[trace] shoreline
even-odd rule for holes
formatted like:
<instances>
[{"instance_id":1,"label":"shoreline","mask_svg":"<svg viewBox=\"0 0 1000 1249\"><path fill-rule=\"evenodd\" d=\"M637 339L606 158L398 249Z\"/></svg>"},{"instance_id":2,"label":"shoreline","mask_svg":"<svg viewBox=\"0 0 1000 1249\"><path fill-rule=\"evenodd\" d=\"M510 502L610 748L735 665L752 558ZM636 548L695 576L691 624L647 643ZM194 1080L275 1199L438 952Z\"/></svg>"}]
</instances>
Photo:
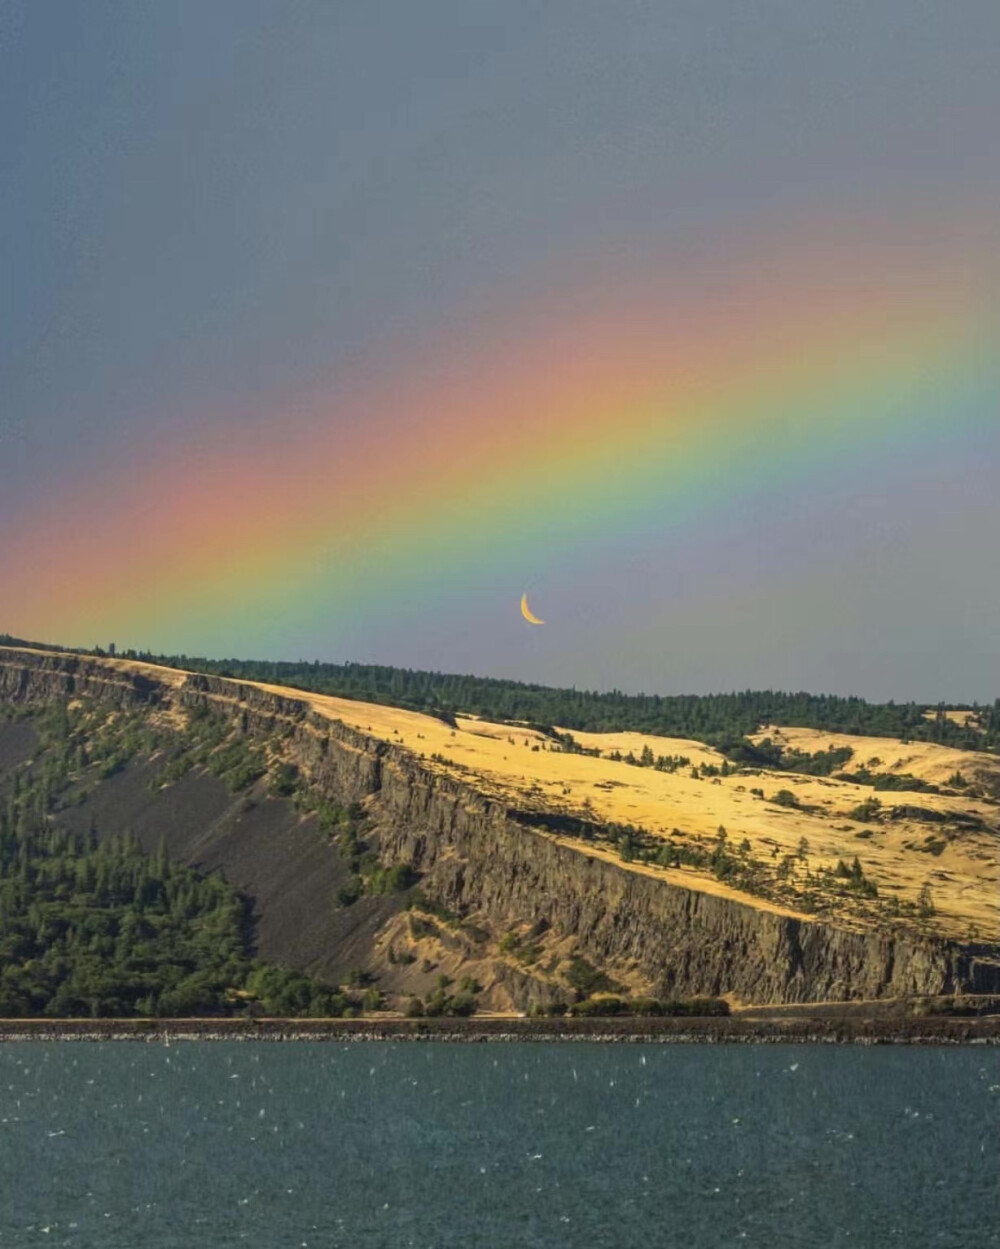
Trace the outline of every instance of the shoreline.
<instances>
[{"instance_id":1,"label":"shoreline","mask_svg":"<svg viewBox=\"0 0 1000 1249\"><path fill-rule=\"evenodd\" d=\"M1000 1045L1000 1016L885 1019L837 1017L796 1019L682 1018L677 1017L570 1019L503 1018L439 1019L373 1018L351 1019L137 1019L0 1019L0 1042L37 1041L136 1041L166 1044L172 1041L300 1041L350 1043L375 1041L473 1043L549 1042L731 1044Z\"/></svg>"}]
</instances>

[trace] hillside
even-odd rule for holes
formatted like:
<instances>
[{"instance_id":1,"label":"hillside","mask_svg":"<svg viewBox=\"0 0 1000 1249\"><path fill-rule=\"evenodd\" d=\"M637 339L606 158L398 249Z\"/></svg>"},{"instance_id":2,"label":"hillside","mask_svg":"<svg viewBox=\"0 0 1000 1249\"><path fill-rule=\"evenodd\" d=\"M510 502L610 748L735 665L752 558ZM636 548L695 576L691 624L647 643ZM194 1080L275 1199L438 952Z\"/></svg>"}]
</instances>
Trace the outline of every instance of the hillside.
<instances>
[{"instance_id":1,"label":"hillside","mask_svg":"<svg viewBox=\"0 0 1000 1249\"><path fill-rule=\"evenodd\" d=\"M482 792L529 811L562 815L599 826L630 825L657 847L714 851L721 825L737 857L746 841L745 860L759 860L762 875L776 875L786 855L797 858L784 882L774 882L775 899L728 884L707 866L652 864L637 854L625 866L681 885L802 915L820 910L850 924L869 925L880 919L885 908L851 892L824 897L814 885L818 874L859 856L866 875L886 897L915 907L924 884L931 888L937 929L959 939L997 936L998 818L995 794L1000 793L1000 761L993 756L923 744L902 748L878 739L835 737L834 743L855 742L856 757L870 760L873 743L881 748L886 772L906 771L943 780L963 767L974 783L971 792L926 793L895 789L882 812L858 819L857 808L874 797L870 787L847 781L751 768L716 776L727 762L721 752L689 740L628 733L573 733L574 744L600 755L580 754L538 730L458 716L454 730L437 719L405 710L310 694L305 701L317 713L413 751L429 770L456 775ZM559 840L591 855L606 855L623 862L618 844L563 835ZM825 750L832 739L813 730L776 730L770 736ZM610 758L615 754L640 759L645 748L656 758L689 761L669 772ZM794 797L794 807L772 801L783 789ZM810 843L807 853L798 854L802 837ZM262 685L278 695L289 691Z\"/></svg>"},{"instance_id":2,"label":"hillside","mask_svg":"<svg viewBox=\"0 0 1000 1249\"><path fill-rule=\"evenodd\" d=\"M230 658L218 660L181 655L164 656L129 651L126 658L159 667L287 687L303 691L405 708L437 715L464 714L499 722L514 721L593 732L646 732L660 736L677 736L722 746L774 724L874 736L928 741L964 749L1000 751L1000 698L990 704L951 708L918 703L870 703L862 698L762 690L706 695L627 694L616 690L602 692L541 686L512 680L357 663L277 662ZM22 642L0 633L0 644L40 649L39 644ZM73 652L102 658L104 650Z\"/></svg>"},{"instance_id":3,"label":"hillside","mask_svg":"<svg viewBox=\"0 0 1000 1249\"><path fill-rule=\"evenodd\" d=\"M219 869L254 900L260 954L336 982L369 978L392 1000L433 996L441 978L475 987L482 1005L521 1007L615 984L635 993L724 993L743 1001L778 1002L994 988L1000 977L989 953L997 937L999 759L991 753L771 726L747 744L775 765L736 761L701 741L650 734L520 726L469 716L446 720L409 709L196 674L136 661L3 647L0 651L0 697L15 713L0 734L0 775L43 765L31 725L40 708L60 702L94 740L118 741L115 767L98 777L91 762L69 777L50 818L69 827L91 820L109 834L131 828L148 850L165 837L173 853L201 869Z\"/></svg>"}]
</instances>

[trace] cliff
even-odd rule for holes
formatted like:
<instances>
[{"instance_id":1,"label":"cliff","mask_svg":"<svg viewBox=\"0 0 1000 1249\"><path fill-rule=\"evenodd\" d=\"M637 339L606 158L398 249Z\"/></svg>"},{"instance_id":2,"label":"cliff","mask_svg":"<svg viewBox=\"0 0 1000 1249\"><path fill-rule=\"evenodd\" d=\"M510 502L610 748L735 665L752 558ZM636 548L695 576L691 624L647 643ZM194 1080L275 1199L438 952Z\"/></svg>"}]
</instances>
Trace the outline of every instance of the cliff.
<instances>
[{"instance_id":1,"label":"cliff","mask_svg":"<svg viewBox=\"0 0 1000 1249\"><path fill-rule=\"evenodd\" d=\"M437 772L413 752L313 711L305 699L234 680L145 669L120 662L6 649L0 652L0 699L20 703L88 696L118 705L210 710L225 717L241 733L264 742L280 741L283 757L297 764L317 792L338 803L364 803L383 862L410 863L422 874L421 890L444 909L480 920L495 934L530 923L544 938L546 950L568 950L658 996L731 993L740 1000L761 1003L802 1002L965 992L1000 993L1000 964L957 942L883 930L850 930L674 884L571 846L530 822L530 815L477 788L473 780ZM518 997L532 998L531 974L522 974Z\"/></svg>"}]
</instances>

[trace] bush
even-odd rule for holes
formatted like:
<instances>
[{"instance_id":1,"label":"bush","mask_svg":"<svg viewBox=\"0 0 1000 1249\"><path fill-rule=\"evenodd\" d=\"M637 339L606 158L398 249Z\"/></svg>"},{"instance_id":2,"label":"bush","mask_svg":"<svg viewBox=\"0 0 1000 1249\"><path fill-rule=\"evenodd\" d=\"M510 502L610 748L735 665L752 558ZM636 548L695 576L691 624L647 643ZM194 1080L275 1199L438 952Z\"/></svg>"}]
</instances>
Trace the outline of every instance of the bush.
<instances>
[{"instance_id":1,"label":"bush","mask_svg":"<svg viewBox=\"0 0 1000 1249\"><path fill-rule=\"evenodd\" d=\"M671 1015L698 1017L724 1017L729 1016L731 1012L728 1003L723 999L711 997L695 998L669 1001L664 1003L664 1014Z\"/></svg>"},{"instance_id":2,"label":"bush","mask_svg":"<svg viewBox=\"0 0 1000 1249\"><path fill-rule=\"evenodd\" d=\"M420 877L410 863L402 863L393 866L376 868L366 879L366 891L375 895L384 895L402 892L412 887Z\"/></svg>"},{"instance_id":3,"label":"bush","mask_svg":"<svg viewBox=\"0 0 1000 1249\"><path fill-rule=\"evenodd\" d=\"M663 1005L658 999L645 997L632 998L629 1004L632 1013L638 1016L659 1016L663 1014Z\"/></svg>"},{"instance_id":4,"label":"bush","mask_svg":"<svg viewBox=\"0 0 1000 1249\"><path fill-rule=\"evenodd\" d=\"M612 993L620 987L608 976L603 972L596 969L585 959L575 955L570 961L570 965L564 974L569 985L582 995L587 996L597 993Z\"/></svg>"},{"instance_id":5,"label":"bush","mask_svg":"<svg viewBox=\"0 0 1000 1249\"><path fill-rule=\"evenodd\" d=\"M345 907L353 905L360 897L362 893L362 883L359 878L355 877L339 889L337 895L337 899L340 904Z\"/></svg>"},{"instance_id":6,"label":"bush","mask_svg":"<svg viewBox=\"0 0 1000 1249\"><path fill-rule=\"evenodd\" d=\"M864 823L880 820L882 809L882 805L880 799L872 797L865 800L853 808L848 814L848 818Z\"/></svg>"},{"instance_id":7,"label":"bush","mask_svg":"<svg viewBox=\"0 0 1000 1249\"><path fill-rule=\"evenodd\" d=\"M631 998L610 995L590 998L573 1004L567 1010L572 1017L602 1017L626 1015L646 1017L673 1016L708 1017L724 1017L730 1014L728 1003L718 998L702 998L662 1000L646 997Z\"/></svg>"},{"instance_id":8,"label":"bush","mask_svg":"<svg viewBox=\"0 0 1000 1249\"><path fill-rule=\"evenodd\" d=\"M627 1003L617 996L608 996L590 998L573 1004L569 1007L568 1014L573 1017L600 1017L621 1015L628 1013Z\"/></svg>"},{"instance_id":9,"label":"bush","mask_svg":"<svg viewBox=\"0 0 1000 1249\"><path fill-rule=\"evenodd\" d=\"M449 1013L447 1008L450 1000L444 990L440 987L426 997L424 1006L425 1014L429 1017L437 1017Z\"/></svg>"},{"instance_id":10,"label":"bush","mask_svg":"<svg viewBox=\"0 0 1000 1249\"><path fill-rule=\"evenodd\" d=\"M283 762L275 769L270 782L269 791L272 796L279 797L287 797L292 795L296 790L298 779L298 768L291 763Z\"/></svg>"}]
</instances>

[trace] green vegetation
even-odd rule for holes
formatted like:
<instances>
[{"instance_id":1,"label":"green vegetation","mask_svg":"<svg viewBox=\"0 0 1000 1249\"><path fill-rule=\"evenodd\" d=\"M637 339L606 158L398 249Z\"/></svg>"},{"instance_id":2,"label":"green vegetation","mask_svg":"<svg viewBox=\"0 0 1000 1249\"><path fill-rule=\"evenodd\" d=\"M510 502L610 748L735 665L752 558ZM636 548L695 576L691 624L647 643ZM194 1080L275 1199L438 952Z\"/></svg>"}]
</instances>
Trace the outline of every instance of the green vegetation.
<instances>
[{"instance_id":1,"label":"green vegetation","mask_svg":"<svg viewBox=\"0 0 1000 1249\"><path fill-rule=\"evenodd\" d=\"M780 766L781 770L816 776L829 776L837 769L843 767L853 756L853 748L845 746L837 748L831 747L825 751L819 751L811 754L793 749L784 749L781 753Z\"/></svg>"},{"instance_id":2,"label":"green vegetation","mask_svg":"<svg viewBox=\"0 0 1000 1249\"><path fill-rule=\"evenodd\" d=\"M266 772L266 767L262 750L253 746L244 738L236 738L206 756L204 763L208 771L224 780L231 793L236 793L246 788Z\"/></svg>"},{"instance_id":3,"label":"green vegetation","mask_svg":"<svg viewBox=\"0 0 1000 1249\"><path fill-rule=\"evenodd\" d=\"M275 797L290 797L295 795L298 789L298 768L293 764L284 762L277 765L272 774L269 786L269 793Z\"/></svg>"},{"instance_id":4,"label":"green vegetation","mask_svg":"<svg viewBox=\"0 0 1000 1249\"><path fill-rule=\"evenodd\" d=\"M499 944L499 951L504 954L509 954L528 967L534 965L542 955L543 949L538 943L529 938L523 938L515 931L511 929L501 940Z\"/></svg>"},{"instance_id":5,"label":"green vegetation","mask_svg":"<svg viewBox=\"0 0 1000 1249\"><path fill-rule=\"evenodd\" d=\"M858 858L856 855L850 868L840 859L832 875L845 882L847 887L862 896L876 898L878 894L877 886L866 878Z\"/></svg>"},{"instance_id":6,"label":"green vegetation","mask_svg":"<svg viewBox=\"0 0 1000 1249\"><path fill-rule=\"evenodd\" d=\"M616 750L609 754L607 758L617 762L624 762L632 766L645 767L650 767L662 772L675 773L679 768L689 767L691 762L689 757L678 755L655 755L647 742L638 757L631 751L624 755ZM600 749L595 747L587 751L581 749L580 753L600 754ZM715 768L714 773L719 774L719 769ZM705 768L713 765L701 765Z\"/></svg>"},{"instance_id":7,"label":"green vegetation","mask_svg":"<svg viewBox=\"0 0 1000 1249\"><path fill-rule=\"evenodd\" d=\"M812 754L783 746L766 737L756 744L744 737L736 741L725 740L717 744L731 761L744 765L816 776L828 776L851 759L854 753L851 747L832 747Z\"/></svg>"},{"instance_id":8,"label":"green vegetation","mask_svg":"<svg viewBox=\"0 0 1000 1249\"><path fill-rule=\"evenodd\" d=\"M181 745L176 734L161 734L159 745L168 752L168 760L151 782L152 787L161 788L175 783L192 770L203 768L223 781L231 793L242 792L267 772L265 753L248 738L236 733L224 719L202 707L196 707L190 710L188 727ZM149 720L141 710L121 714L142 724ZM123 762L137 753L150 754L151 750L138 748L131 751ZM289 765L279 765L278 775L272 783L281 785L282 769ZM98 725L92 729L99 736L107 731L107 726ZM86 725L75 725L76 736L82 736Z\"/></svg>"},{"instance_id":9,"label":"green vegetation","mask_svg":"<svg viewBox=\"0 0 1000 1249\"><path fill-rule=\"evenodd\" d=\"M86 797L94 780L111 778L133 759L164 751L166 762L152 782L157 789L199 764L223 778L234 793L264 773L263 754L214 716L197 714L179 752L175 732L157 726L144 710L114 711L84 698L71 708L57 701L29 711L7 711L8 718L29 716L40 741L34 760L13 772L0 800L0 1016L131 1016L259 1014L333 1016L360 1011L363 1001L292 971L253 958L247 899L219 876L205 876L171 861L162 846L155 856L146 854L134 837L102 838L94 821L85 832L62 826L58 814ZM278 772L279 789L291 778Z\"/></svg>"},{"instance_id":10,"label":"green vegetation","mask_svg":"<svg viewBox=\"0 0 1000 1249\"><path fill-rule=\"evenodd\" d=\"M482 987L470 976L463 977L456 993L448 992L453 982L447 975L438 975L436 988L422 1000L418 997L412 997L407 1005L406 1014L410 1017L433 1017L450 1016L467 1017L475 1014L478 1008L477 994Z\"/></svg>"},{"instance_id":11,"label":"green vegetation","mask_svg":"<svg viewBox=\"0 0 1000 1249\"><path fill-rule=\"evenodd\" d=\"M611 993L620 991L621 987L603 972L595 968L583 957L575 956L570 961L569 967L564 973L565 980L577 993L581 999L597 993Z\"/></svg>"},{"instance_id":12,"label":"green vegetation","mask_svg":"<svg viewBox=\"0 0 1000 1249\"><path fill-rule=\"evenodd\" d=\"M848 812L848 818L863 823L875 822L881 820L882 810L882 802L877 798L873 797L866 799Z\"/></svg>"},{"instance_id":13,"label":"green vegetation","mask_svg":"<svg viewBox=\"0 0 1000 1249\"><path fill-rule=\"evenodd\" d=\"M731 1012L727 1002L720 998L669 999L633 998L613 996L591 998L571 1004L564 1012L573 1017L599 1017L624 1015L654 1017L680 1016L685 1017L727 1017Z\"/></svg>"},{"instance_id":14,"label":"green vegetation","mask_svg":"<svg viewBox=\"0 0 1000 1249\"><path fill-rule=\"evenodd\" d=\"M420 877L410 864L403 863L387 867L379 867L363 878L367 892L374 895L392 894L405 891L414 885Z\"/></svg>"},{"instance_id":15,"label":"green vegetation","mask_svg":"<svg viewBox=\"0 0 1000 1249\"><path fill-rule=\"evenodd\" d=\"M365 838L367 821L363 807L356 803L346 807L339 807L325 799L316 800L300 788L296 777L295 794L300 808L314 812L321 831L331 836L335 841L342 856L347 862L351 874L348 881L338 892L338 901L345 906L353 905L362 895L383 895L404 892L412 889L419 879L419 875L410 863L383 866Z\"/></svg>"},{"instance_id":16,"label":"green vegetation","mask_svg":"<svg viewBox=\"0 0 1000 1249\"><path fill-rule=\"evenodd\" d=\"M776 848L769 859L757 857L749 840L744 837L737 847L731 843L726 829L721 825L712 841L672 829L668 837L657 836L640 827L612 825L606 829L594 828L589 835L596 840L604 840L616 847L623 860L668 868L688 866L709 872L732 888L809 913L854 913L880 924L919 918L917 904L901 901L890 895L883 897L856 857L851 865L810 867L810 844L804 836L799 841L796 853L779 856ZM850 813L858 821L880 821L882 814L882 803L873 796ZM932 854L940 853L939 838L928 837L924 843L910 847ZM870 838L871 829L857 835ZM588 992L614 992L607 988Z\"/></svg>"},{"instance_id":17,"label":"green vegetation","mask_svg":"<svg viewBox=\"0 0 1000 1249\"><path fill-rule=\"evenodd\" d=\"M406 903L459 927L466 921L421 897L412 864L382 865L362 806L339 807L317 797L295 766L266 753L215 711L195 710L183 738L145 708L113 709L85 697L69 705L57 702L30 713L42 747L0 796L0 1014L348 1014L380 1008L378 989L362 980L341 990L253 960L245 900L225 882L143 853L134 838L103 839L95 826L83 835L59 826L59 812L84 800L97 781L115 776L134 760L159 759L148 783L154 790L176 782L194 768L221 778L233 794L257 786L242 802L253 803L266 792L315 813L320 828L337 842L352 871L338 898L346 906L364 895L407 893ZM714 840L674 832L667 838L632 825L598 825L592 806L582 820L566 815L572 835L614 846L622 860L672 868L693 865L738 889L810 912L861 913L880 922L902 918L929 924L936 912L927 885L915 904L880 895L857 858L829 867L811 865L804 838L797 854L758 860L748 839L735 845L721 826ZM803 696L730 695L709 699L651 699L585 694L456 677L470 697L478 690L564 696L588 729L604 715L660 715L660 730L702 736L725 752L720 762L691 768L696 778L728 775L731 767L779 768L812 776L834 775L851 757L851 749L831 747L812 755L745 738L752 725L740 717L759 700L807 698ZM618 1013L617 1008L589 1003L623 1002L622 1012L681 1013L628 1000L608 975L576 957L562 971L583 1012ZM411 1009L425 1015L473 1013L479 986L440 983ZM908 807L886 808L872 795L849 814L880 836L883 819L944 819L939 813ZM874 772L878 759L846 778L878 790L937 789L911 776ZM499 949L528 968L545 953L532 933L508 932ZM649 745L622 760L634 766L672 771L692 766L687 756L655 755ZM566 733L531 722L550 739L541 748L591 753ZM411 913L411 935L439 932L432 920ZM947 843L941 833L912 848L937 856ZM790 809L799 805L793 789L777 789L770 801ZM976 734L989 732L993 712L982 712ZM827 709L858 700L819 700L809 702ZM423 706L449 723L447 706ZM686 728L666 724L674 714L689 717ZM948 783L960 789L968 783L958 771ZM412 689L401 676L393 696ZM923 726L953 723L937 716Z\"/></svg>"},{"instance_id":18,"label":"green vegetation","mask_svg":"<svg viewBox=\"0 0 1000 1249\"><path fill-rule=\"evenodd\" d=\"M243 1011L251 1002L266 1015L341 1015L349 1002L327 986L285 969L258 963L250 955L247 903L241 895L218 876L205 877L171 862L164 851L147 856L132 837L99 840L96 831L75 834L51 824L40 810L37 789L15 787L0 815L0 1015L7 1017L226 1015Z\"/></svg>"},{"instance_id":19,"label":"green vegetation","mask_svg":"<svg viewBox=\"0 0 1000 1249\"><path fill-rule=\"evenodd\" d=\"M878 791L902 791L940 793L940 787L908 773L884 773L872 772L865 766L855 772L838 774L837 779L871 786Z\"/></svg>"},{"instance_id":20,"label":"green vegetation","mask_svg":"<svg viewBox=\"0 0 1000 1249\"><path fill-rule=\"evenodd\" d=\"M500 679L351 663L289 662L206 658L127 651L125 657L201 673L267 682L343 697L410 708L435 715L454 726L455 712L480 715L494 720L585 731L633 731L690 738L718 746L735 761L774 767L759 758L760 748L746 741L747 736L771 724L915 741L930 741L963 749L1000 750L1000 697L990 705L962 708L973 713L970 722L959 725L943 713L945 707L919 703L870 703L860 698L771 691L749 691L710 695L627 695L620 691L600 692L553 688ZM787 752L792 770L823 774L812 770L838 766L828 758L838 750L796 758L796 752ZM40 646L1 634L0 644ZM103 655L99 648L85 653Z\"/></svg>"}]
</instances>

